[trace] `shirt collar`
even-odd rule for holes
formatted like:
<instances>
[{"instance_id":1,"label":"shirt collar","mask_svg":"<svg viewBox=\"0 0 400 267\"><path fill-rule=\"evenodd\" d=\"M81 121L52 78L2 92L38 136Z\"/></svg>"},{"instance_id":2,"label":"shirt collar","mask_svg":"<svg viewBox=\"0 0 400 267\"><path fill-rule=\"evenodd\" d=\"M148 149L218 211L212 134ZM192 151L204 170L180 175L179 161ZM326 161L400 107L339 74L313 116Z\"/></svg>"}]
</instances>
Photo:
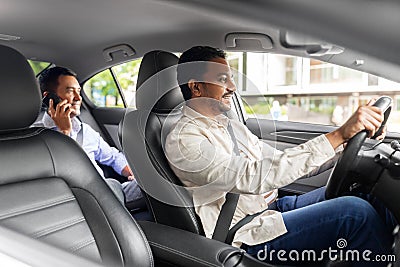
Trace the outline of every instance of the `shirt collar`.
<instances>
[{"instance_id":1,"label":"shirt collar","mask_svg":"<svg viewBox=\"0 0 400 267\"><path fill-rule=\"evenodd\" d=\"M53 120L47 112L45 112L45 113L42 120L44 127L52 129L57 128L57 127ZM73 117L71 120L72 126L71 136L73 136L79 132L81 128L81 122L77 117Z\"/></svg>"},{"instance_id":2,"label":"shirt collar","mask_svg":"<svg viewBox=\"0 0 400 267\"><path fill-rule=\"evenodd\" d=\"M214 118L207 117L191 108L189 106L185 105L182 110L182 114L186 117L193 121L195 121L200 127L201 125L199 124L204 124L204 126L208 127L216 124L221 125L225 127L227 127L229 123L229 119L226 115L222 114L217 116Z\"/></svg>"}]
</instances>

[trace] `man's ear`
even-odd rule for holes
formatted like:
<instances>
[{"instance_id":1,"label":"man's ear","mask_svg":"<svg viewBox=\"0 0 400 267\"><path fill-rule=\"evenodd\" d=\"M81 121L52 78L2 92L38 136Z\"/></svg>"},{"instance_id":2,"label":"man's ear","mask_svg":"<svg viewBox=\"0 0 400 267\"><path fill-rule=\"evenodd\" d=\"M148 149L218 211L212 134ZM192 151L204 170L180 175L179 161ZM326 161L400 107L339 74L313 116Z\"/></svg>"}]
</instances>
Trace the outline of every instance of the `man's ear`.
<instances>
[{"instance_id":1,"label":"man's ear","mask_svg":"<svg viewBox=\"0 0 400 267\"><path fill-rule=\"evenodd\" d=\"M188 81L188 87L190 88L192 95L193 96L197 97L201 96L201 92L198 85L199 84L196 80L192 79Z\"/></svg>"}]
</instances>

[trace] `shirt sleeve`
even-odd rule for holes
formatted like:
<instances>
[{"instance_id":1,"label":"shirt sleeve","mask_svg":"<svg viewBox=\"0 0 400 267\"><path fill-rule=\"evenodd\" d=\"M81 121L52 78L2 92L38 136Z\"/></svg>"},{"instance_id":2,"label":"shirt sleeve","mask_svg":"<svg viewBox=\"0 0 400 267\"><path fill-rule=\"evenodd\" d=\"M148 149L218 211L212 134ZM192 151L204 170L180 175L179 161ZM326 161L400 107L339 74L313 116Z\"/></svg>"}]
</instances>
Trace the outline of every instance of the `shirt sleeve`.
<instances>
[{"instance_id":1,"label":"shirt sleeve","mask_svg":"<svg viewBox=\"0 0 400 267\"><path fill-rule=\"evenodd\" d=\"M97 149L95 152L95 160L104 165L112 167L118 174L122 175L122 171L123 169L127 164L127 162L125 156L120 151L113 147L112 147L106 142L104 140L99 134L98 136L98 143Z\"/></svg>"},{"instance_id":2,"label":"shirt sleeve","mask_svg":"<svg viewBox=\"0 0 400 267\"><path fill-rule=\"evenodd\" d=\"M261 194L266 192L289 184L297 179L311 172L333 157L335 153L327 138L323 135L317 137L299 146L280 151L266 144L262 144L261 147L263 156L263 160L252 160L246 157L237 156L227 152L211 142L200 128L199 131L179 129L168 136L166 144L166 153L171 166L175 173L179 177L190 186L195 186L204 188L205 185L210 185L213 190L230 191L245 194Z\"/></svg>"}]
</instances>

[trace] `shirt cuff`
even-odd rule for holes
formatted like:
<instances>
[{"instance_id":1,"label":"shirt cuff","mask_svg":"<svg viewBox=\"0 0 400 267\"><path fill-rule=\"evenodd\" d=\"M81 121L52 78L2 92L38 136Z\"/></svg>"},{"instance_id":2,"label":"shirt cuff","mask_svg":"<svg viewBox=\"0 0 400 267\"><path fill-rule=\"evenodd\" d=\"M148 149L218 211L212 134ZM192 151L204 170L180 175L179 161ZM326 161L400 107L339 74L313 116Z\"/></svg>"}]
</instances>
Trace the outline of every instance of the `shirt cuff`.
<instances>
[{"instance_id":1,"label":"shirt cuff","mask_svg":"<svg viewBox=\"0 0 400 267\"><path fill-rule=\"evenodd\" d=\"M124 156L123 156L120 151L118 155L116 155L116 157L115 161L112 165L113 169L118 173L123 176L122 174L122 170L128 165L126 160Z\"/></svg>"}]
</instances>

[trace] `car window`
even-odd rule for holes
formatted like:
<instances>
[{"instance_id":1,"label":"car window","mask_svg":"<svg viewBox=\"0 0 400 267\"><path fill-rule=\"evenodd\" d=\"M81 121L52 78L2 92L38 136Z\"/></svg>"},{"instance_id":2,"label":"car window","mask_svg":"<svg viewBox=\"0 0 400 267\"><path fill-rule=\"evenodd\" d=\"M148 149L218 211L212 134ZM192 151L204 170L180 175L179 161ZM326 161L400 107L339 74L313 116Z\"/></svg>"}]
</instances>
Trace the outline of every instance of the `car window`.
<instances>
[{"instance_id":1,"label":"car window","mask_svg":"<svg viewBox=\"0 0 400 267\"><path fill-rule=\"evenodd\" d=\"M85 94L94 105L101 107L130 107L135 108L136 104L135 99L137 78L141 59L137 59L126 63L120 64L109 69L107 69L97 74L84 83L83 89Z\"/></svg>"},{"instance_id":2,"label":"car window","mask_svg":"<svg viewBox=\"0 0 400 267\"><path fill-rule=\"evenodd\" d=\"M124 107L124 104L116 83L111 73L110 68L99 73L86 82L85 82L83 87L85 95L97 106L102 107Z\"/></svg>"},{"instance_id":3,"label":"car window","mask_svg":"<svg viewBox=\"0 0 400 267\"><path fill-rule=\"evenodd\" d=\"M394 99L392 114L388 123L388 130L400 132L400 90L400 84L366 73L313 59L263 53L236 53L228 53L228 60L232 67L238 70L239 77L235 77L238 91L244 103L245 111L249 117L286 121L301 122L338 126L343 124L346 120L356 109L361 104L365 104L371 97L384 94Z\"/></svg>"},{"instance_id":4,"label":"car window","mask_svg":"<svg viewBox=\"0 0 400 267\"><path fill-rule=\"evenodd\" d=\"M125 99L127 106L135 108L136 106L135 96L136 94L136 87L138 75L141 59L136 60L132 61L112 67L112 71L116 74L115 75Z\"/></svg>"},{"instance_id":5,"label":"car window","mask_svg":"<svg viewBox=\"0 0 400 267\"><path fill-rule=\"evenodd\" d=\"M31 60L28 60L28 61L34 72L37 77L44 69L45 69L51 66L52 64L48 62L44 62Z\"/></svg>"}]
</instances>

